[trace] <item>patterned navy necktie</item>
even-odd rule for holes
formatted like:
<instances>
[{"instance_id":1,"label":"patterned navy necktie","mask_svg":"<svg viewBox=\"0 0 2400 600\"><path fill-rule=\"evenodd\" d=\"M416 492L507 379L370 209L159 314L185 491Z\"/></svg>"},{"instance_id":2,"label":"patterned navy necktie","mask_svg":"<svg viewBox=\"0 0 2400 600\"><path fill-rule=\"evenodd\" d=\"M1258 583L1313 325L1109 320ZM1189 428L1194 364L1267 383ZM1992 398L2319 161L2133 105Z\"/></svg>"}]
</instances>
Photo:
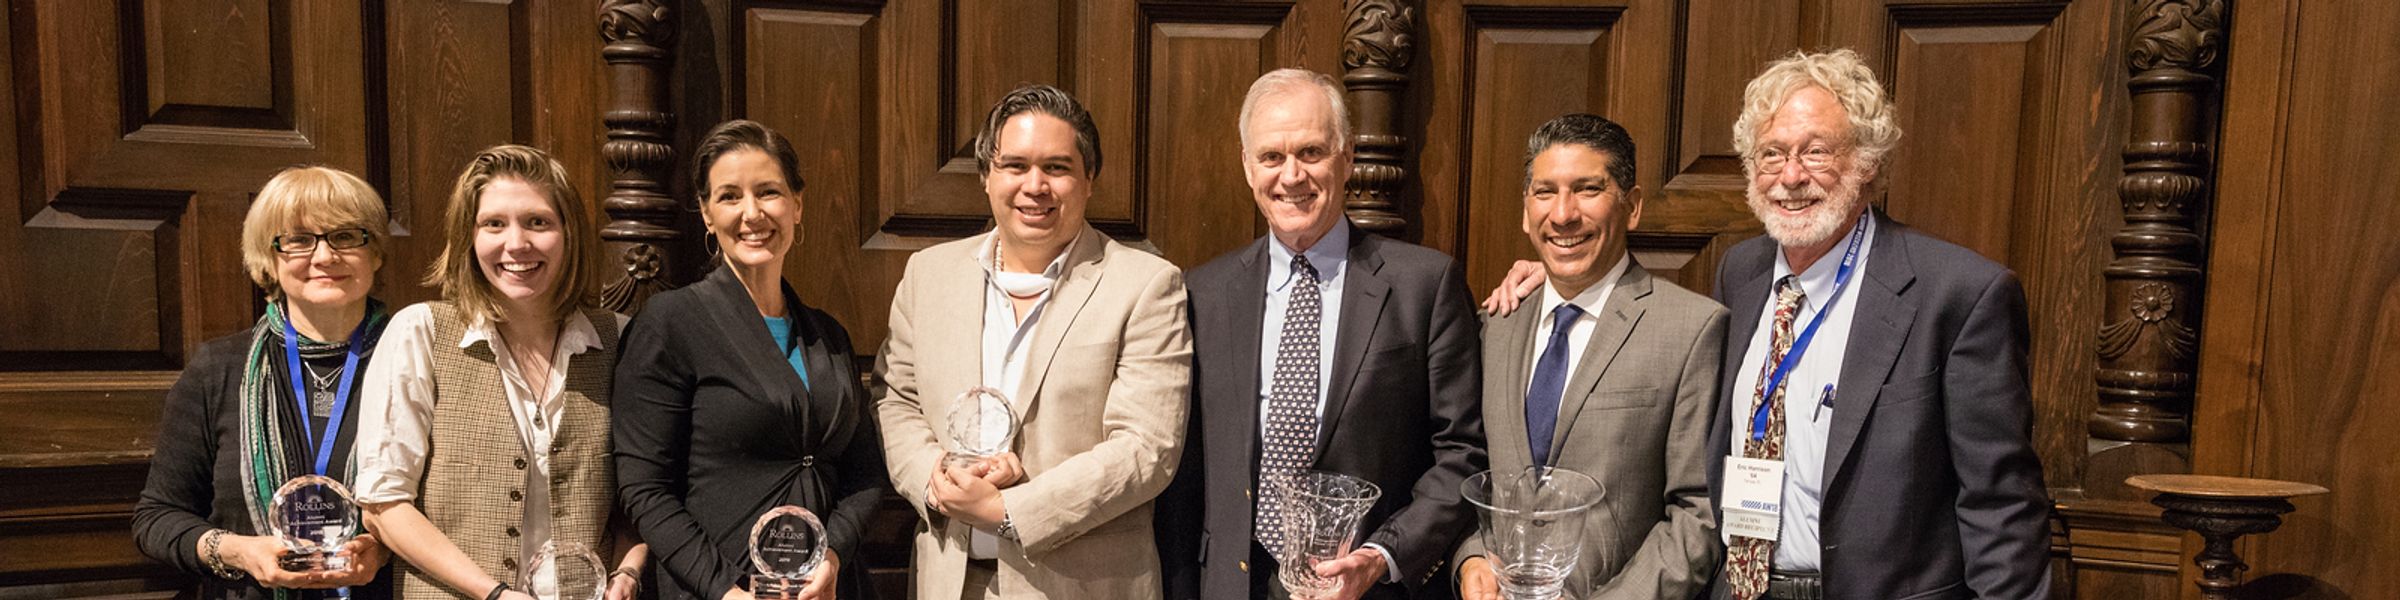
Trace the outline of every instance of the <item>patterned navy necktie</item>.
<instances>
[{"instance_id":1,"label":"patterned navy necktie","mask_svg":"<svg viewBox=\"0 0 2400 600\"><path fill-rule=\"evenodd\" d=\"M1267 483L1272 477L1296 473L1308 467L1318 430L1317 401L1319 396L1321 295L1317 270L1301 255L1294 255L1292 265L1293 278L1277 354L1263 435L1259 485L1262 493L1257 494L1255 538L1269 550L1280 554L1283 536L1281 514L1275 488Z\"/></svg>"}]
</instances>

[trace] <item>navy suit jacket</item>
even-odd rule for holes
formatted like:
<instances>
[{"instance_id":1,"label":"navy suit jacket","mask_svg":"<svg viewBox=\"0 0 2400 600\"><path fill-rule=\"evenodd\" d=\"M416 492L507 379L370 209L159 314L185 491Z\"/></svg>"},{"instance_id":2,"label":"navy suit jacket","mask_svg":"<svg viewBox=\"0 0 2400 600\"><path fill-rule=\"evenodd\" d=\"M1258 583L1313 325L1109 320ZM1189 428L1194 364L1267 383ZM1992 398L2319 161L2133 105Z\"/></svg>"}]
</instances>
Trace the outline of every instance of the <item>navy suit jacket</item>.
<instances>
[{"instance_id":1,"label":"navy suit jacket","mask_svg":"<svg viewBox=\"0 0 2400 600\"><path fill-rule=\"evenodd\" d=\"M1481 379L1480 326L1458 262L1437 251L1353 229L1341 298L1342 309L1335 342L1313 468L1357 476L1379 486L1383 495L1365 518L1361 543L1379 543L1390 551L1409 594L1441 593L1443 585L1425 586L1476 520L1460 495L1461 481L1486 467L1479 393ZM1267 237L1192 271L1189 279L1194 340L1193 399L1183 464L1156 512L1162 566L1169 600L1239 598L1249 595L1259 424L1259 369L1267 274ZM1385 586L1370 596L1386 596L1401 592Z\"/></svg>"},{"instance_id":2,"label":"navy suit jacket","mask_svg":"<svg viewBox=\"0 0 2400 600\"><path fill-rule=\"evenodd\" d=\"M1996 598L2049 598L2047 519L2051 510L2038 459L2030 443L2032 413L2028 387L2028 324L2023 288L2010 270L1965 248L1920 233L1874 211L1877 230L1863 275L1852 282L1857 306L1837 388L1872 392L1838 396L1826 456L1820 535L1825 597L1907 599ZM1745 241L1729 251L1716 273L1716 298L1732 311L1722 374L1720 416L1711 428L1711 495L1721 496L1724 457L1731 445L1731 415L1747 415L1754 392L1731 390L1768 299L1777 245L1764 236Z\"/></svg>"}]
</instances>

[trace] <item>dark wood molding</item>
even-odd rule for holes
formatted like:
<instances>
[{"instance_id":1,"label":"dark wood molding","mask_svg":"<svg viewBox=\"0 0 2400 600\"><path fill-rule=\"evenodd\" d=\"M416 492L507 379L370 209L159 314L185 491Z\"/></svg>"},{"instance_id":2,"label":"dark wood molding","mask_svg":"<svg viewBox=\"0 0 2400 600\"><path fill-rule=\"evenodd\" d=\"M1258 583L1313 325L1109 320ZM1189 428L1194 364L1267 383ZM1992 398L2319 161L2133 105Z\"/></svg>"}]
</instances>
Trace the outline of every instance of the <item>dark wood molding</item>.
<instances>
[{"instance_id":1,"label":"dark wood molding","mask_svg":"<svg viewBox=\"0 0 2400 600\"><path fill-rule=\"evenodd\" d=\"M676 226L677 201L670 180L676 153L671 143L674 115L665 103L675 29L673 11L661 0L606 0L600 4L600 35L606 43L601 52L610 72L612 93L602 120L608 127L602 153L611 173L610 194L601 202L609 220L600 233L618 259L622 277L607 284L601 297L604 308L631 314L651 295L689 280L678 266L686 264L684 236Z\"/></svg>"},{"instance_id":2,"label":"dark wood molding","mask_svg":"<svg viewBox=\"0 0 2400 600\"><path fill-rule=\"evenodd\" d=\"M2087 423L2091 441L2086 472L2087 491L2122 490L2114 482L2136 473L2189 471L2190 413L2197 364L2203 251L2202 226L2211 174L2225 5L2222 0L2135 0L2128 43L2130 133L2123 153L2124 173L2118 185L2125 224L2112 235L2113 260L2103 269L2106 304L2097 350L2098 402Z\"/></svg>"},{"instance_id":3,"label":"dark wood molding","mask_svg":"<svg viewBox=\"0 0 2400 600\"><path fill-rule=\"evenodd\" d=\"M1400 108L1409 80L1407 73L1415 50L1416 8L1401 0L1349 0L1345 2L1346 26L1342 45L1343 81L1353 119L1352 139L1355 157L1345 197L1345 209L1352 221L1366 230L1388 236L1403 236L1408 224L1399 211L1399 195L1409 176L1404 160L1409 140L1399 132Z\"/></svg>"}]
</instances>

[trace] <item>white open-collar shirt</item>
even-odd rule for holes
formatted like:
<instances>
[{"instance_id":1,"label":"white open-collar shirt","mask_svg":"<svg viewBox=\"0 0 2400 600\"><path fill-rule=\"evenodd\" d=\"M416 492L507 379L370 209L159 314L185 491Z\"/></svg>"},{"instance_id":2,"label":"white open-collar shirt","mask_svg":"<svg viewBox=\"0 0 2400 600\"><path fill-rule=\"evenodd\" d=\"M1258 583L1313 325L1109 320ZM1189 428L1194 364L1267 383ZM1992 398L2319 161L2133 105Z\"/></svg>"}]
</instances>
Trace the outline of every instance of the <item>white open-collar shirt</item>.
<instances>
[{"instance_id":1,"label":"white open-collar shirt","mask_svg":"<svg viewBox=\"0 0 2400 600\"><path fill-rule=\"evenodd\" d=\"M414 500L423 478L429 449L435 397L433 356L434 318L427 304L407 306L393 317L368 368L360 400L361 417L355 444L359 458L355 499L364 504ZM457 346L462 349L485 343L494 353L513 421L528 454L518 564L528 564L551 535L549 476L552 467L548 447L564 410L560 396L574 357L603 345L594 326L579 310L564 319L553 353L549 377L540 382L528 382L518 369L494 322L469 322ZM556 589L555 567L546 562L536 577L536 589ZM622 331L628 317L615 315L617 330Z\"/></svg>"},{"instance_id":2,"label":"white open-collar shirt","mask_svg":"<svg viewBox=\"0 0 2400 600\"><path fill-rule=\"evenodd\" d=\"M1827 312L1826 320L1784 383L1785 396L1781 406L1786 425L1783 447L1784 476L1778 538L1773 551L1773 566L1779 570L1814 572L1821 571L1820 532L1824 468L1833 412L1828 404L1832 395L1869 392L1836 389L1857 306L1858 287L1863 285L1877 227L1870 217L1864 230L1848 223L1845 236L1798 277L1804 297L1792 323L1792 335L1797 338L1820 312ZM1734 410L1724 418L1733 419L1731 456L1739 456L1751 431L1752 407L1770 346L1775 307L1773 286L1793 272L1780 248L1776 250L1768 297L1736 377ZM1851 243L1851 237L1863 235L1848 289L1837 300L1832 297L1842 256Z\"/></svg>"}]
</instances>

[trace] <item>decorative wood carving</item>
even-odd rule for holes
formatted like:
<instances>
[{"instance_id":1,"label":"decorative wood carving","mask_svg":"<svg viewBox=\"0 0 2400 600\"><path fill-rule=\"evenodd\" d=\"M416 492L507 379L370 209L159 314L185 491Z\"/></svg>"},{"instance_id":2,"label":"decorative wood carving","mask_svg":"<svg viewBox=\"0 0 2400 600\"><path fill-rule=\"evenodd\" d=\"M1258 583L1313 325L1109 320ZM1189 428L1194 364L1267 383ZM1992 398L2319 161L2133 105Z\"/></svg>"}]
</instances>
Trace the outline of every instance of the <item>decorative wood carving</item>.
<instances>
[{"instance_id":1,"label":"decorative wood carving","mask_svg":"<svg viewBox=\"0 0 2400 600\"><path fill-rule=\"evenodd\" d=\"M1397 132L1398 106L1409 79L1406 73L1414 51L1415 9L1400 0L1347 0L1346 5L1347 23L1342 47L1345 72L1342 79L1354 119L1352 137L1356 155L1345 199L1345 210L1354 223L1367 230L1389 236L1400 236L1408 224L1398 211L1398 195L1407 174L1402 162L1408 139Z\"/></svg>"},{"instance_id":2,"label":"decorative wood carving","mask_svg":"<svg viewBox=\"0 0 2400 600\"><path fill-rule=\"evenodd\" d=\"M2224 0L2137 0L2128 50L2131 130L2123 155L2125 172L2119 184L2125 224L2110 239L2116 257L2105 267L2106 309L2098 347L2098 403L2087 424L2096 448L2104 452L2122 444L2188 444L2189 415L2197 353L2202 237L2196 230L2206 199L2214 115L2202 109L2215 106L2219 49L2223 43Z\"/></svg>"},{"instance_id":3,"label":"decorative wood carving","mask_svg":"<svg viewBox=\"0 0 2400 600\"><path fill-rule=\"evenodd\" d=\"M2130 486L2159 493L2150 501L2164 509L2161 519L2170 525L2199 533L2205 544L2193 562L2202 569L2198 585L2205 600L2231 600L2247 566L2234 551L2233 542L2242 535L2270 533L2281 525L2280 515L2296 510L2288 498L2329 493L2329 489L2311 484L2270 480L2215 476L2166 474L2133 476L2125 481Z\"/></svg>"},{"instance_id":4,"label":"decorative wood carving","mask_svg":"<svg viewBox=\"0 0 2400 600\"><path fill-rule=\"evenodd\" d=\"M612 174L611 191L601 205L610 219L600 234L619 259L624 276L609 283L603 291L602 305L612 311L633 313L648 296L686 281L677 271L683 236L676 227L676 210L680 203L673 197L668 180L675 152L668 140L674 115L664 107L674 25L672 11L660 0L606 0L600 4L600 34L606 43L601 52L609 66L612 94L602 120L609 128L602 152Z\"/></svg>"}]
</instances>

